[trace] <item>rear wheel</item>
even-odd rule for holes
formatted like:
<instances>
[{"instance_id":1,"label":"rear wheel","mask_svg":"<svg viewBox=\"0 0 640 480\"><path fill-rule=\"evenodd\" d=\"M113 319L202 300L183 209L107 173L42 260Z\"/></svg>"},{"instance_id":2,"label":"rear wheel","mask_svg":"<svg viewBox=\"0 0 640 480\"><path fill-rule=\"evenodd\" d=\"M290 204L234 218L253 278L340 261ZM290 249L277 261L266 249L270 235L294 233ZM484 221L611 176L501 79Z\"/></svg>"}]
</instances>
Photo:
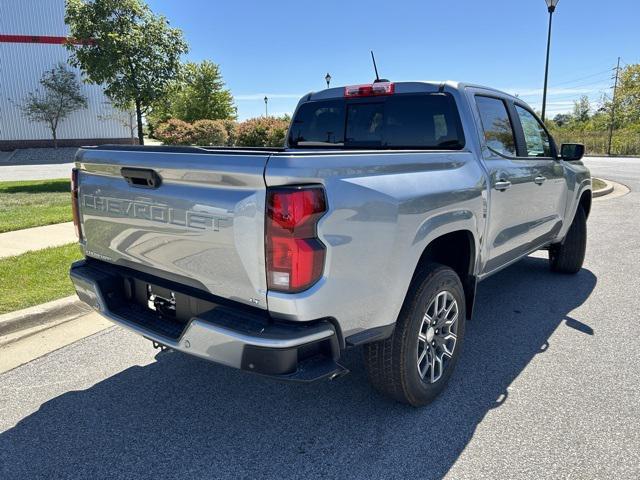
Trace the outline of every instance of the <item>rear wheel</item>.
<instances>
[{"instance_id":1,"label":"rear wheel","mask_svg":"<svg viewBox=\"0 0 640 480\"><path fill-rule=\"evenodd\" d=\"M428 404L443 390L451 375L458 358L465 329L465 297L460 279L451 268L436 264L430 264L421 270L413 284L397 321L393 335L385 340L365 345L365 363L372 385L378 390L399 401L416 406Z\"/></svg>"},{"instance_id":2,"label":"rear wheel","mask_svg":"<svg viewBox=\"0 0 640 480\"><path fill-rule=\"evenodd\" d=\"M583 208L579 206L573 221L563 242L558 244L554 244L549 247L549 258L551 270L555 272L573 274L577 273L582 267L585 255L586 248L587 234L586 215Z\"/></svg>"}]
</instances>

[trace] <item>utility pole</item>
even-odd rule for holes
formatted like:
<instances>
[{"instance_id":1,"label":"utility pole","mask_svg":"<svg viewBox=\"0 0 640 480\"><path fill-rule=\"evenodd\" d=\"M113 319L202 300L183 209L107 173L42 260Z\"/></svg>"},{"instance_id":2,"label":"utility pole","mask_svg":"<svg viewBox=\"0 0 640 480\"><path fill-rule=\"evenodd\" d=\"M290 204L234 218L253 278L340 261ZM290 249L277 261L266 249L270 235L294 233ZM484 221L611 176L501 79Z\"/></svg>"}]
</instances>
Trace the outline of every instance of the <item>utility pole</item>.
<instances>
[{"instance_id":1,"label":"utility pole","mask_svg":"<svg viewBox=\"0 0 640 480\"><path fill-rule=\"evenodd\" d=\"M617 60L617 65L615 71L615 80L613 92L613 96L611 112L611 118L610 123L608 144L607 155L610 156L611 154L612 138L615 120L616 95L618 81L620 68L620 56Z\"/></svg>"}]
</instances>

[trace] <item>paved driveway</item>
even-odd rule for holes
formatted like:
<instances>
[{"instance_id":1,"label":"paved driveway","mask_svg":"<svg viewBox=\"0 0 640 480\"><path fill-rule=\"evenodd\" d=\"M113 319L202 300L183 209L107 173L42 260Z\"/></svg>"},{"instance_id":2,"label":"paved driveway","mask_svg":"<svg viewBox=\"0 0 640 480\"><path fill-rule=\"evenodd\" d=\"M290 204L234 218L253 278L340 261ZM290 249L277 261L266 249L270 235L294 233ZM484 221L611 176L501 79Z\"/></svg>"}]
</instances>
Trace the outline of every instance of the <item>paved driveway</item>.
<instances>
[{"instance_id":1,"label":"paved driveway","mask_svg":"<svg viewBox=\"0 0 640 480\"><path fill-rule=\"evenodd\" d=\"M385 400L370 389L362 369L361 351L349 351L344 362L353 373L334 382L296 385L275 382L174 353L155 355L148 342L115 326L0 376L0 478L394 478L447 478L458 479L535 478L640 479L640 325L638 321L640 281L640 161L589 159L595 173L628 184L632 193L615 199L595 200L589 223L589 247L584 269L575 276L554 275L548 271L546 259L536 254L480 284L475 320L469 323L464 353L447 391L429 407L418 410Z\"/></svg>"}]
</instances>

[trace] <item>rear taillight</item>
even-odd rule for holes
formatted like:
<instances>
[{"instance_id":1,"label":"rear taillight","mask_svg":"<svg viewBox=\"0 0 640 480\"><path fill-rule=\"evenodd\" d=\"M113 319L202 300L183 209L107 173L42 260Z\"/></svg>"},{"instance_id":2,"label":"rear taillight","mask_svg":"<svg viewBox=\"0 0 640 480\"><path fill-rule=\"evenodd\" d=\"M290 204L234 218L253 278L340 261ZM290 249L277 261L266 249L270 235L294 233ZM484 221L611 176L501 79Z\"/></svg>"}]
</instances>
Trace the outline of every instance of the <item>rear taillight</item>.
<instances>
[{"instance_id":1,"label":"rear taillight","mask_svg":"<svg viewBox=\"0 0 640 480\"><path fill-rule=\"evenodd\" d=\"M378 83L359 85L349 86L345 87L344 94L345 97L364 97L386 95L390 95L394 93L395 88L393 82L378 82Z\"/></svg>"},{"instance_id":2,"label":"rear taillight","mask_svg":"<svg viewBox=\"0 0 640 480\"><path fill-rule=\"evenodd\" d=\"M73 167L71 177L71 185L72 207L72 213L75 230L77 237L82 241L82 231L80 223L79 212L78 174L78 169Z\"/></svg>"},{"instance_id":3,"label":"rear taillight","mask_svg":"<svg viewBox=\"0 0 640 480\"><path fill-rule=\"evenodd\" d=\"M325 255L325 247L317 236L317 223L327 209L323 187L284 187L270 189L267 192L266 247L267 281L268 289L292 293L307 289L319 280L323 271Z\"/></svg>"}]
</instances>

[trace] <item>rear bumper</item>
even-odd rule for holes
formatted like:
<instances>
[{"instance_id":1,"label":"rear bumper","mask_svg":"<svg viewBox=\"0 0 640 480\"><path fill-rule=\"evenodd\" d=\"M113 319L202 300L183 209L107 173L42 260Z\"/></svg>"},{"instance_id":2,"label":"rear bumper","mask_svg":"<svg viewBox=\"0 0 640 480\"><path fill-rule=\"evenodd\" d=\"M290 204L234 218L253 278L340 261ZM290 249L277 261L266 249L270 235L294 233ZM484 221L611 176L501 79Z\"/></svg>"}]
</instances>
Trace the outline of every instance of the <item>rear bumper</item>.
<instances>
[{"instance_id":1,"label":"rear bumper","mask_svg":"<svg viewBox=\"0 0 640 480\"><path fill-rule=\"evenodd\" d=\"M161 279L100 262L92 261L75 262L71 267L70 276L79 298L110 320L153 341L173 349L231 367L288 380L307 381L336 376L347 371L336 362L340 354L338 337L332 324L325 320L305 323L297 322L273 322L265 312L251 311L240 305L235 306L227 301L225 305L218 304L212 299L201 300L179 285L171 285ZM127 282L133 285L159 285L181 296L182 302L191 305L206 305L197 314L181 322L167 318L127 298L136 298L126 286Z\"/></svg>"}]
</instances>

